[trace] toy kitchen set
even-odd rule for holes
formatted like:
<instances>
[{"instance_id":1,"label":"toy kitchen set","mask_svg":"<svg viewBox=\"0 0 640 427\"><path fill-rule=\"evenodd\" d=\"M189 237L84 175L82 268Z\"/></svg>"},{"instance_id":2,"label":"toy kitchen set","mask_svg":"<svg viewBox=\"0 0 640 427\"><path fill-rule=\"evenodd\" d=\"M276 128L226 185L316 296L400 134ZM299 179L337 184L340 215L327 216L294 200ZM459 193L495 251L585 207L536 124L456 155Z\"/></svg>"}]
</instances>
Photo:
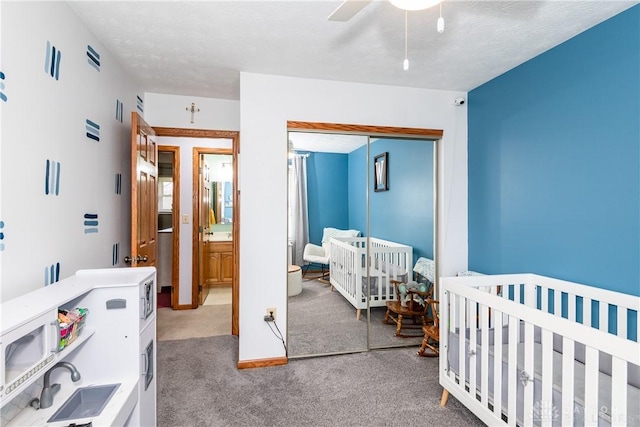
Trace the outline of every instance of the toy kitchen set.
<instances>
[{"instance_id":1,"label":"toy kitchen set","mask_svg":"<svg viewBox=\"0 0 640 427\"><path fill-rule=\"evenodd\" d=\"M0 401L2 418L0 424L4 426L156 426L156 271L153 267L80 270L72 276L53 284L5 302L1 304Z\"/></svg>"}]
</instances>

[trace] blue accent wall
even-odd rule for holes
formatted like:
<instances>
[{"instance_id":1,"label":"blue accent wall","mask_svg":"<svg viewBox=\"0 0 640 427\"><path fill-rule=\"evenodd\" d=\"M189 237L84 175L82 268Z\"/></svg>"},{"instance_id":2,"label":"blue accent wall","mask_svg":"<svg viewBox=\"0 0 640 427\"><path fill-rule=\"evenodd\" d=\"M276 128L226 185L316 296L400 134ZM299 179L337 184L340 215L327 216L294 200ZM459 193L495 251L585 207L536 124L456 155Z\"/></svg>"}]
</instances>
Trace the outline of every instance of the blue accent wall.
<instances>
[{"instance_id":1,"label":"blue accent wall","mask_svg":"<svg viewBox=\"0 0 640 427\"><path fill-rule=\"evenodd\" d=\"M366 236L367 232L366 223L367 220L366 215L367 203L366 194L367 172L367 144L348 154L348 162L349 168L348 172L349 212L349 229L361 230L361 236Z\"/></svg>"},{"instance_id":2,"label":"blue accent wall","mask_svg":"<svg viewBox=\"0 0 640 427\"><path fill-rule=\"evenodd\" d=\"M348 158L347 154L325 153L311 153L307 159L307 185L309 228L309 242L320 245L324 227L331 227L343 229L349 228L348 167Z\"/></svg>"},{"instance_id":3,"label":"blue accent wall","mask_svg":"<svg viewBox=\"0 0 640 427\"><path fill-rule=\"evenodd\" d=\"M433 259L433 215L434 209L433 186L433 142L401 139L376 139L371 144L371 157L384 152L389 152L389 192L373 192L373 183L369 184L371 208L370 217L371 236L413 246L414 260L421 255ZM310 242L320 244L324 227L360 230L364 237L367 233L366 225L367 157L367 145L347 154L312 153L307 160L307 184ZM369 171L372 180L372 160Z\"/></svg>"},{"instance_id":4,"label":"blue accent wall","mask_svg":"<svg viewBox=\"0 0 640 427\"><path fill-rule=\"evenodd\" d=\"M371 158L383 152L389 152L389 191L381 192L373 192L373 181L369 182L370 202L370 234L374 237L406 244L413 247L414 260L421 256L433 259L433 142L397 139L378 139L372 141L370 151ZM366 236L366 202L367 150L365 146L349 154L349 228L361 230ZM370 164L369 177L373 180L373 159Z\"/></svg>"},{"instance_id":5,"label":"blue accent wall","mask_svg":"<svg viewBox=\"0 0 640 427\"><path fill-rule=\"evenodd\" d=\"M537 273L640 296L640 6L635 6L469 92L468 117L469 268L490 274L525 272Z\"/></svg>"},{"instance_id":6,"label":"blue accent wall","mask_svg":"<svg viewBox=\"0 0 640 427\"><path fill-rule=\"evenodd\" d=\"M434 238L433 233L434 208L433 185L433 142L429 141L402 139L379 139L372 141L370 151L371 158L370 175L370 236L413 246L414 261L421 256L433 259ZM373 192L373 157L388 151L388 191Z\"/></svg>"}]
</instances>

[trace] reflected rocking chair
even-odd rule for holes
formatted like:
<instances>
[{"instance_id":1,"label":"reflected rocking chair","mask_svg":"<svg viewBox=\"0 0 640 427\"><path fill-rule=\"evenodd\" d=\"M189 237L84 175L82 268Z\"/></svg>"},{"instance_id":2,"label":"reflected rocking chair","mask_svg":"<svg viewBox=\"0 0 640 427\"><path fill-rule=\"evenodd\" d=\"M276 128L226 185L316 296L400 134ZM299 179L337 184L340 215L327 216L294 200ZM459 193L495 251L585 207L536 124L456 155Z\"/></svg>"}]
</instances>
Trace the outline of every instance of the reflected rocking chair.
<instances>
[{"instance_id":1,"label":"reflected rocking chair","mask_svg":"<svg viewBox=\"0 0 640 427\"><path fill-rule=\"evenodd\" d=\"M433 322L427 302L432 298L433 288L432 284L426 292L421 292L417 290L406 289L406 301L402 300L399 286L404 283L396 280L391 280L395 289L395 294L398 298L394 301L388 301L386 304L386 312L382 323L389 324L389 321L395 323L396 327L395 336L402 337L419 337L423 335L414 333L408 334L403 331L409 329L421 329ZM411 318L412 322L407 325L407 318Z\"/></svg>"}]
</instances>

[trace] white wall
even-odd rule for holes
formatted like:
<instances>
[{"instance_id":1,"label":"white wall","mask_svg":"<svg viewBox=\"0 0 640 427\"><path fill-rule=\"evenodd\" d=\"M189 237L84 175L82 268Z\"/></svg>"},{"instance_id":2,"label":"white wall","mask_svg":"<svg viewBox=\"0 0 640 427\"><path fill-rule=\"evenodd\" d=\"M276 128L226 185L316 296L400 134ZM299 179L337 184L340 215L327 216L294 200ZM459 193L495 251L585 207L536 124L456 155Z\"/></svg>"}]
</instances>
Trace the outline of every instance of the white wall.
<instances>
[{"instance_id":1,"label":"white wall","mask_svg":"<svg viewBox=\"0 0 640 427\"><path fill-rule=\"evenodd\" d=\"M121 267L123 257L130 253L130 189L130 111L137 111L137 97L144 98L137 84L78 18L65 2L2 2L1 32L2 38L2 62L0 69L4 75L0 89L7 99L0 102L2 127L1 134L1 171L0 252L2 301L10 299L69 276L81 268ZM60 165L59 192L46 194L45 189L47 160ZM47 43L61 53L58 78L52 77L46 65ZM87 137L87 118L99 126L99 142ZM92 233L84 223L86 213L98 215L98 225ZM88 44L99 54L99 67L91 65L88 55ZM122 177L121 193L116 192L116 174ZM118 101L122 106L122 114L115 115Z\"/></svg>"},{"instance_id":2,"label":"white wall","mask_svg":"<svg viewBox=\"0 0 640 427\"><path fill-rule=\"evenodd\" d=\"M145 93L145 119L150 126L198 129L229 130L235 131L240 130L239 101L196 97L149 93ZM194 114L194 123L190 123L191 113L186 109L191 107L191 103L195 103L195 107L201 110Z\"/></svg>"},{"instance_id":3,"label":"white wall","mask_svg":"<svg viewBox=\"0 0 640 427\"><path fill-rule=\"evenodd\" d=\"M466 93L303 79L246 73L241 73L241 90L240 109L242 150L239 170L241 187L240 294L240 326L239 361L283 357L285 352L281 342L273 335L263 320L266 307L277 307L277 324L286 337L287 199L287 120L442 129L444 133L439 152L439 228L438 263L441 276L452 275L467 267L467 170L467 106L455 106L452 100Z\"/></svg>"}]
</instances>

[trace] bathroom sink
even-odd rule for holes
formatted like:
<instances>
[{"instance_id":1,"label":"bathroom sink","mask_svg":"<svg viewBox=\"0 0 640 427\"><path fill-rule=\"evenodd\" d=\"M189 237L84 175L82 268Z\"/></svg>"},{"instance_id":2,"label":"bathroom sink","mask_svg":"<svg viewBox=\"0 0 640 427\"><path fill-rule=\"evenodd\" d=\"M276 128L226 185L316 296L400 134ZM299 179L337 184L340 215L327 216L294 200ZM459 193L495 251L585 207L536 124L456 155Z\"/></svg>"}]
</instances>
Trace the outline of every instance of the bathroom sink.
<instances>
[{"instance_id":1,"label":"bathroom sink","mask_svg":"<svg viewBox=\"0 0 640 427\"><path fill-rule=\"evenodd\" d=\"M52 422L91 417L98 416L102 411L120 385L118 384L103 385L78 388L53 415L47 422Z\"/></svg>"}]
</instances>

